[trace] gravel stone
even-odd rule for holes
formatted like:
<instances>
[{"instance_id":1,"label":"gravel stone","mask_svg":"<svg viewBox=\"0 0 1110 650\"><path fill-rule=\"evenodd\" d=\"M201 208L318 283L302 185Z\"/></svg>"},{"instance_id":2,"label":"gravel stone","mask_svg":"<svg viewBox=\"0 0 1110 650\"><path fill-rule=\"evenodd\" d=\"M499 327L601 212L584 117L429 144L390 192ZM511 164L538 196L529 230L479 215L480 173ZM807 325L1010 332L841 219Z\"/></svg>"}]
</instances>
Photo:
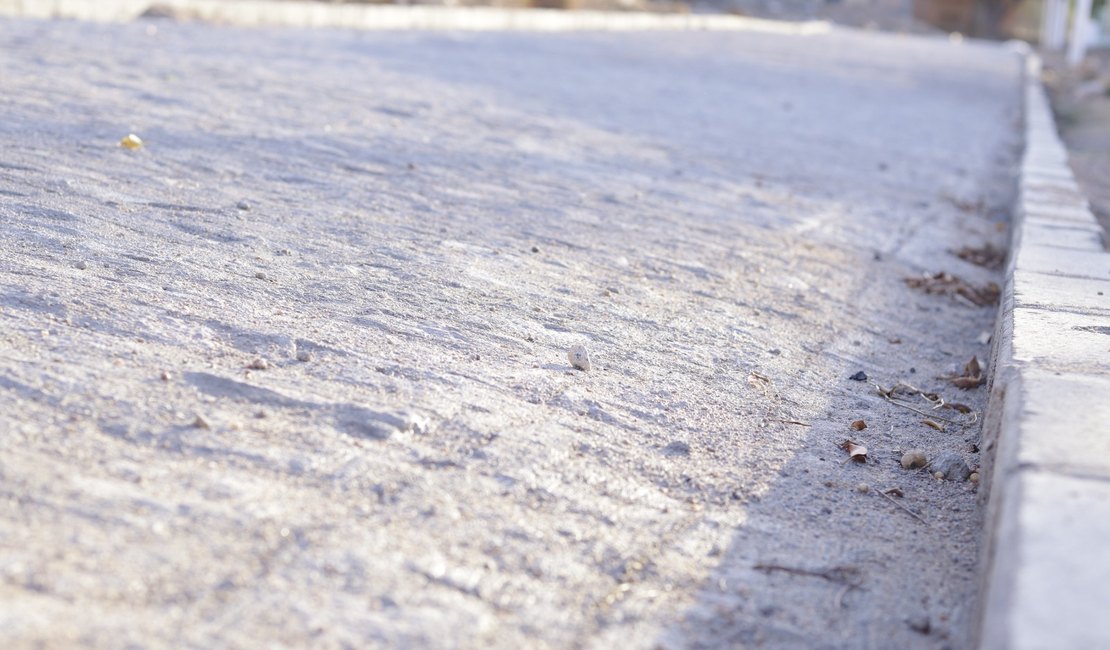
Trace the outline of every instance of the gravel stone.
<instances>
[{"instance_id":1,"label":"gravel stone","mask_svg":"<svg viewBox=\"0 0 1110 650\"><path fill-rule=\"evenodd\" d=\"M917 469L925 466L928 462L927 457L924 451L914 449L904 453L901 458L901 464L904 469Z\"/></svg>"},{"instance_id":2,"label":"gravel stone","mask_svg":"<svg viewBox=\"0 0 1110 650\"><path fill-rule=\"evenodd\" d=\"M945 452L934 458L930 466L934 470L935 474L941 474L943 478L953 481L965 481L971 476L971 470L962 455L954 452Z\"/></svg>"},{"instance_id":3,"label":"gravel stone","mask_svg":"<svg viewBox=\"0 0 1110 650\"><path fill-rule=\"evenodd\" d=\"M591 370L591 363L588 351L584 345L573 345L568 351L567 355L569 361L573 367L579 370L586 371Z\"/></svg>"}]
</instances>

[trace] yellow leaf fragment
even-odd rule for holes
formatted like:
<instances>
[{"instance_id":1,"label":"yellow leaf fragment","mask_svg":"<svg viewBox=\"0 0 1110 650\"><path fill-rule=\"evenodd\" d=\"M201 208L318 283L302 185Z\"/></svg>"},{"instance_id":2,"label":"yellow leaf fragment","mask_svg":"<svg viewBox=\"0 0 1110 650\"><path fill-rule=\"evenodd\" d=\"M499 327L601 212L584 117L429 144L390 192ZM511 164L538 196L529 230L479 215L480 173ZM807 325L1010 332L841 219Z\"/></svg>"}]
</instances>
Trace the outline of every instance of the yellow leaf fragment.
<instances>
[{"instance_id":1,"label":"yellow leaf fragment","mask_svg":"<svg viewBox=\"0 0 1110 650\"><path fill-rule=\"evenodd\" d=\"M120 140L119 146L131 150L137 150L143 146L142 140L136 135L132 133L127 135Z\"/></svg>"}]
</instances>

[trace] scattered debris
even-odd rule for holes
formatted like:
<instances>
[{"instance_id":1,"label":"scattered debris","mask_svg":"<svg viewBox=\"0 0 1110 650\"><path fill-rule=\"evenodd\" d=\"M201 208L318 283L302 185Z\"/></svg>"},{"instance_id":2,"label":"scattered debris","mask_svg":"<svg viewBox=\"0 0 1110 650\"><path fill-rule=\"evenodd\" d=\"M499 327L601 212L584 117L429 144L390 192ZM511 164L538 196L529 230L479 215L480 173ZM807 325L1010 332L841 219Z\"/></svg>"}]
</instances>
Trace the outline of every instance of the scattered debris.
<instances>
[{"instance_id":1,"label":"scattered debris","mask_svg":"<svg viewBox=\"0 0 1110 650\"><path fill-rule=\"evenodd\" d=\"M587 371L591 370L591 363L587 349L582 345L573 345L568 351L568 360L574 368L583 371Z\"/></svg>"},{"instance_id":2,"label":"scattered debris","mask_svg":"<svg viewBox=\"0 0 1110 650\"><path fill-rule=\"evenodd\" d=\"M929 465L934 471L934 475L939 474L941 478L953 481L963 481L968 480L971 474L971 470L961 454L953 452L946 452L935 457Z\"/></svg>"},{"instance_id":3,"label":"scattered debris","mask_svg":"<svg viewBox=\"0 0 1110 650\"><path fill-rule=\"evenodd\" d=\"M963 260L975 265L990 269L999 269L1003 265L1006 255L1005 251L999 249L988 243L978 248L964 247L952 253Z\"/></svg>"},{"instance_id":4,"label":"scattered debris","mask_svg":"<svg viewBox=\"0 0 1110 650\"><path fill-rule=\"evenodd\" d=\"M901 490L897 488L892 488L891 490L878 492L879 495L923 524L928 526L929 524L923 517L904 505L896 501L891 495L886 492L897 490L901 497Z\"/></svg>"},{"instance_id":5,"label":"scattered debris","mask_svg":"<svg viewBox=\"0 0 1110 650\"><path fill-rule=\"evenodd\" d=\"M860 463L866 462L868 451L867 447L859 444L847 439L845 439L839 446L849 454L849 458L845 462L848 460L853 460Z\"/></svg>"},{"instance_id":6,"label":"scattered debris","mask_svg":"<svg viewBox=\"0 0 1110 650\"><path fill-rule=\"evenodd\" d=\"M958 209L965 213L982 212L985 206L984 200L980 198L974 200L962 198L945 192L940 195L940 198L948 202Z\"/></svg>"},{"instance_id":7,"label":"scattered debris","mask_svg":"<svg viewBox=\"0 0 1110 650\"><path fill-rule=\"evenodd\" d=\"M939 272L934 274L926 274L919 278L906 278L905 282L909 287L923 290L926 294L935 295L947 295L967 302L974 306L981 307L997 304L1001 290L997 283L991 282L981 287L977 287L957 276L946 272Z\"/></svg>"},{"instance_id":8,"label":"scattered debris","mask_svg":"<svg viewBox=\"0 0 1110 650\"><path fill-rule=\"evenodd\" d=\"M123 137L119 142L119 146L131 150L137 150L143 146L143 141L135 134L131 133Z\"/></svg>"},{"instance_id":9,"label":"scattered debris","mask_svg":"<svg viewBox=\"0 0 1110 650\"><path fill-rule=\"evenodd\" d=\"M669 457L688 457L691 453L691 448L688 443L680 441L673 441L661 450L663 455Z\"/></svg>"},{"instance_id":10,"label":"scattered debris","mask_svg":"<svg viewBox=\"0 0 1110 650\"><path fill-rule=\"evenodd\" d=\"M850 380L859 381L868 381L868 375L863 371L859 371L849 377Z\"/></svg>"},{"instance_id":11,"label":"scattered debris","mask_svg":"<svg viewBox=\"0 0 1110 650\"><path fill-rule=\"evenodd\" d=\"M944 408L948 408L956 410L962 414L966 414L971 413L972 410L971 407L961 403L957 403L945 402L943 405Z\"/></svg>"},{"instance_id":12,"label":"scattered debris","mask_svg":"<svg viewBox=\"0 0 1110 650\"><path fill-rule=\"evenodd\" d=\"M928 464L928 460L925 451L913 449L904 453L901 458L901 464L904 469L916 469L924 467Z\"/></svg>"},{"instance_id":13,"label":"scattered debris","mask_svg":"<svg viewBox=\"0 0 1110 650\"><path fill-rule=\"evenodd\" d=\"M907 404L900 396L904 395L919 396L931 405L933 410L948 407L948 403L936 393L926 392L905 382L900 382L888 390L877 384L873 384L877 390L887 401L929 418L958 425L972 424L977 421L977 415L973 413L970 422L961 422L941 417L935 414L928 413ZM954 407L962 413L970 413L971 409L960 403Z\"/></svg>"},{"instance_id":14,"label":"scattered debris","mask_svg":"<svg viewBox=\"0 0 1110 650\"><path fill-rule=\"evenodd\" d=\"M924 419L922 423L934 429L942 432L945 430L942 425L934 421L929 419Z\"/></svg>"},{"instance_id":15,"label":"scattered debris","mask_svg":"<svg viewBox=\"0 0 1110 650\"><path fill-rule=\"evenodd\" d=\"M211 427L210 422L201 415L197 415L194 421L192 427L200 429L210 429Z\"/></svg>"},{"instance_id":16,"label":"scattered debris","mask_svg":"<svg viewBox=\"0 0 1110 650\"><path fill-rule=\"evenodd\" d=\"M257 357L248 364L247 368L254 370L266 370L270 368L271 364L265 358Z\"/></svg>"},{"instance_id":17,"label":"scattered debris","mask_svg":"<svg viewBox=\"0 0 1110 650\"><path fill-rule=\"evenodd\" d=\"M853 430L858 431L863 430L867 428L867 423L863 420L857 420L852 422L850 426Z\"/></svg>"},{"instance_id":18,"label":"scattered debris","mask_svg":"<svg viewBox=\"0 0 1110 650\"><path fill-rule=\"evenodd\" d=\"M904 496L904 491L899 487L893 487L883 490L882 493L894 497L903 498Z\"/></svg>"},{"instance_id":19,"label":"scattered debris","mask_svg":"<svg viewBox=\"0 0 1110 650\"><path fill-rule=\"evenodd\" d=\"M931 623L930 618L926 615L918 615L909 618L905 621L908 627L912 630L923 635L928 635L931 630Z\"/></svg>"},{"instance_id":20,"label":"scattered debris","mask_svg":"<svg viewBox=\"0 0 1110 650\"><path fill-rule=\"evenodd\" d=\"M766 573L781 572L797 575L821 578L831 582L856 586L860 584L862 578L861 571L858 567L850 566L838 566L827 569L808 569L768 563L757 563L752 569Z\"/></svg>"},{"instance_id":21,"label":"scattered debris","mask_svg":"<svg viewBox=\"0 0 1110 650\"><path fill-rule=\"evenodd\" d=\"M963 374L959 376L950 378L951 383L961 389L966 390L977 387L983 384L985 380L979 363L977 357L973 356L971 360L964 366Z\"/></svg>"}]
</instances>

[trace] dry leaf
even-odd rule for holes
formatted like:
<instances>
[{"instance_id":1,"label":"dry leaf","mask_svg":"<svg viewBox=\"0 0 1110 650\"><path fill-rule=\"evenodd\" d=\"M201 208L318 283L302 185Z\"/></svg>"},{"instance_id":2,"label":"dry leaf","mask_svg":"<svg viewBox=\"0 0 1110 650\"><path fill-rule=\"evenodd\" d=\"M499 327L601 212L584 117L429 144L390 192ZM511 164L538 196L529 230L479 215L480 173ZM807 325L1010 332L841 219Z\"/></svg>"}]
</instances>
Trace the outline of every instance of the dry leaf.
<instances>
[{"instance_id":1,"label":"dry leaf","mask_svg":"<svg viewBox=\"0 0 1110 650\"><path fill-rule=\"evenodd\" d=\"M991 269L1000 269L1005 260L1005 252L989 244L986 244L978 248L964 247L954 252L956 256L970 263L983 267Z\"/></svg>"},{"instance_id":2,"label":"dry leaf","mask_svg":"<svg viewBox=\"0 0 1110 650\"><path fill-rule=\"evenodd\" d=\"M997 304L1001 291L1000 287L995 283L991 282L981 287L977 287L957 276L946 272L940 272L933 274L926 274L918 278L906 278L905 282L909 287L920 289L929 295L948 295L980 307Z\"/></svg>"},{"instance_id":3,"label":"dry leaf","mask_svg":"<svg viewBox=\"0 0 1110 650\"><path fill-rule=\"evenodd\" d=\"M904 497L904 493L901 488L897 487L893 487L882 491L883 493L889 495L900 498Z\"/></svg>"},{"instance_id":4,"label":"dry leaf","mask_svg":"<svg viewBox=\"0 0 1110 650\"><path fill-rule=\"evenodd\" d=\"M859 431L867 428L867 423L863 420L856 420L850 425L853 430Z\"/></svg>"},{"instance_id":5,"label":"dry leaf","mask_svg":"<svg viewBox=\"0 0 1110 650\"><path fill-rule=\"evenodd\" d=\"M840 448L844 449L849 455L849 460L854 460L861 463L865 462L868 451L866 447L846 439L840 444Z\"/></svg>"},{"instance_id":6,"label":"dry leaf","mask_svg":"<svg viewBox=\"0 0 1110 650\"><path fill-rule=\"evenodd\" d=\"M944 427L938 423L932 420L927 419L922 421L924 422L922 423L936 430L940 431L944 431Z\"/></svg>"},{"instance_id":7,"label":"dry leaf","mask_svg":"<svg viewBox=\"0 0 1110 650\"><path fill-rule=\"evenodd\" d=\"M961 413L966 414L971 412L973 410L968 406L961 403L945 403L944 407L954 409Z\"/></svg>"},{"instance_id":8,"label":"dry leaf","mask_svg":"<svg viewBox=\"0 0 1110 650\"><path fill-rule=\"evenodd\" d=\"M977 387L985 382L982 374L982 370L977 358L974 356L965 366L962 376L952 378L951 382L960 389L966 390Z\"/></svg>"}]
</instances>

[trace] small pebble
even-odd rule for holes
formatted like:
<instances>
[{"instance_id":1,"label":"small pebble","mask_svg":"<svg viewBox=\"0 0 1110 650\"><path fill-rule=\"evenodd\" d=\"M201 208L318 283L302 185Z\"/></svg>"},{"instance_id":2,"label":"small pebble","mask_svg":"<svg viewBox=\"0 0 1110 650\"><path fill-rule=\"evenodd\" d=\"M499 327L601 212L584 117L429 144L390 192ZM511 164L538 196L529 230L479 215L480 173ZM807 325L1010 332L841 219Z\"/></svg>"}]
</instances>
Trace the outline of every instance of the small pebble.
<instances>
[{"instance_id":1,"label":"small pebble","mask_svg":"<svg viewBox=\"0 0 1110 650\"><path fill-rule=\"evenodd\" d=\"M568 351L568 359L572 366L579 370L588 371L592 368L591 363L587 349L582 345L574 345Z\"/></svg>"},{"instance_id":2,"label":"small pebble","mask_svg":"<svg viewBox=\"0 0 1110 650\"><path fill-rule=\"evenodd\" d=\"M938 480L943 480L945 476L943 472L938 471L933 474L934 478Z\"/></svg>"},{"instance_id":3,"label":"small pebble","mask_svg":"<svg viewBox=\"0 0 1110 650\"><path fill-rule=\"evenodd\" d=\"M197 415L193 423L193 427L200 429L210 429L210 424L207 419L200 415Z\"/></svg>"},{"instance_id":4,"label":"small pebble","mask_svg":"<svg viewBox=\"0 0 1110 650\"><path fill-rule=\"evenodd\" d=\"M531 248L531 252L534 253L539 253L540 251L540 249L536 246L534 246Z\"/></svg>"},{"instance_id":5,"label":"small pebble","mask_svg":"<svg viewBox=\"0 0 1110 650\"><path fill-rule=\"evenodd\" d=\"M259 279L264 280L268 279L268 277L264 272L260 271L255 273L255 278Z\"/></svg>"},{"instance_id":6,"label":"small pebble","mask_svg":"<svg viewBox=\"0 0 1110 650\"><path fill-rule=\"evenodd\" d=\"M271 365L266 359L261 357L256 357L258 358L253 359L247 367L254 370L265 370L270 369Z\"/></svg>"},{"instance_id":7,"label":"small pebble","mask_svg":"<svg viewBox=\"0 0 1110 650\"><path fill-rule=\"evenodd\" d=\"M927 464L927 456L923 451L914 449L916 450L910 450L903 454L901 460L901 464L904 469L915 469L923 467Z\"/></svg>"},{"instance_id":8,"label":"small pebble","mask_svg":"<svg viewBox=\"0 0 1110 650\"><path fill-rule=\"evenodd\" d=\"M971 471L968 465L961 454L954 452L946 452L933 459L929 466L943 477L952 481L965 481L970 477Z\"/></svg>"},{"instance_id":9,"label":"small pebble","mask_svg":"<svg viewBox=\"0 0 1110 650\"><path fill-rule=\"evenodd\" d=\"M307 350L299 350L296 355L296 358L298 361L306 363L312 361L313 357L311 352Z\"/></svg>"},{"instance_id":10,"label":"small pebble","mask_svg":"<svg viewBox=\"0 0 1110 650\"><path fill-rule=\"evenodd\" d=\"M930 618L926 615L918 615L906 619L907 626L914 631L927 636L931 630L931 623Z\"/></svg>"},{"instance_id":11,"label":"small pebble","mask_svg":"<svg viewBox=\"0 0 1110 650\"><path fill-rule=\"evenodd\" d=\"M238 202L236 207L240 210L247 211L251 209L251 206L249 202L245 200L242 200Z\"/></svg>"},{"instance_id":12,"label":"small pebble","mask_svg":"<svg viewBox=\"0 0 1110 650\"><path fill-rule=\"evenodd\" d=\"M682 457L690 456L691 452L691 448L689 444L681 441L671 441L662 451L663 455L670 457L684 456Z\"/></svg>"},{"instance_id":13,"label":"small pebble","mask_svg":"<svg viewBox=\"0 0 1110 650\"><path fill-rule=\"evenodd\" d=\"M88 266L87 262L83 260L76 262L75 267L79 270L85 270L89 267Z\"/></svg>"},{"instance_id":14,"label":"small pebble","mask_svg":"<svg viewBox=\"0 0 1110 650\"><path fill-rule=\"evenodd\" d=\"M167 371L162 371L160 375L160 379L163 381L169 381L172 377L171 373Z\"/></svg>"},{"instance_id":15,"label":"small pebble","mask_svg":"<svg viewBox=\"0 0 1110 650\"><path fill-rule=\"evenodd\" d=\"M859 381L868 381L868 376L864 371L859 371L849 377L850 380Z\"/></svg>"},{"instance_id":16,"label":"small pebble","mask_svg":"<svg viewBox=\"0 0 1110 650\"><path fill-rule=\"evenodd\" d=\"M975 483L977 484L980 480L980 476L978 472L972 472L969 477L970 482Z\"/></svg>"},{"instance_id":17,"label":"small pebble","mask_svg":"<svg viewBox=\"0 0 1110 650\"><path fill-rule=\"evenodd\" d=\"M856 491L862 493L868 493L870 489L869 485L865 483L861 483L856 486Z\"/></svg>"}]
</instances>

